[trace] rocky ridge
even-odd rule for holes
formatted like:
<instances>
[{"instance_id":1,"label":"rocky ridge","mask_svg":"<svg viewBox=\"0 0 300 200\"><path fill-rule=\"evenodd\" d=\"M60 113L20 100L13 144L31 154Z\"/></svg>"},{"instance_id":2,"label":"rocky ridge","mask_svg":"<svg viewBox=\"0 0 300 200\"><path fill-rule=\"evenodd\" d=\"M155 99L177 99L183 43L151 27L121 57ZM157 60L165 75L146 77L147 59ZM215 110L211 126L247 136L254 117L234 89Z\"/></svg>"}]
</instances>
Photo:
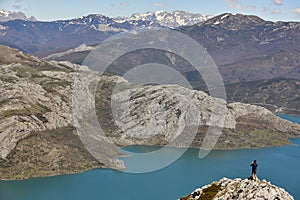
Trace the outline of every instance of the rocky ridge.
<instances>
[{"instance_id":1,"label":"rocky ridge","mask_svg":"<svg viewBox=\"0 0 300 200\"><path fill-rule=\"evenodd\" d=\"M265 180L257 180L257 181L246 179L243 180L239 178L234 180L226 178L222 178L222 179L204 187L197 189L189 195L185 197L180 198L180 200L227 200L231 199L240 200L246 199L265 200L294 200L294 198L287 192L283 189L274 185L273 185Z\"/></svg>"},{"instance_id":2,"label":"rocky ridge","mask_svg":"<svg viewBox=\"0 0 300 200\"><path fill-rule=\"evenodd\" d=\"M204 47L205 47L216 63L224 80L227 92L228 102L240 102L253 104L263 106L277 113L286 113L299 115L299 68L299 59L300 55L298 50L299 42L299 22L278 22L266 21L256 16L225 13L192 26L188 26L176 28L181 32L186 34L196 40ZM173 67L184 75L192 84L193 88L203 91L207 90L206 86L201 77L197 77L197 72L186 62L179 58L174 59L174 56L158 52L143 51L132 53L125 56L116 61L117 68L110 72L119 75L133 66L145 64L152 59L160 63ZM58 60L68 60L75 63L81 63L83 60L95 47L82 44L82 45L68 51L50 55L48 58Z\"/></svg>"},{"instance_id":3,"label":"rocky ridge","mask_svg":"<svg viewBox=\"0 0 300 200\"><path fill-rule=\"evenodd\" d=\"M209 18L210 17L199 14L194 14L182 11L177 11L170 13L162 11L152 13L140 14L136 14L128 18L120 18L122 17L113 18L99 14L91 14L89 15L67 20L46 21L36 21L32 19L27 19L23 13L13 13L6 11L2 11L0 14L0 44L6 45L21 50L21 51L43 57L47 56L51 54L71 49L83 44L92 45L96 45L113 35L122 32L127 32L135 29L162 28L169 28L187 25L191 25L200 22ZM22 15L19 20L12 20L16 18L8 16L17 15Z\"/></svg>"},{"instance_id":4,"label":"rocky ridge","mask_svg":"<svg viewBox=\"0 0 300 200\"><path fill-rule=\"evenodd\" d=\"M17 20L17 19L21 20L32 21L36 21L36 18L32 16L31 17L27 17L24 13L19 11L20 12L15 12L7 11L2 9L1 11L0 9L0 22L4 22L13 20Z\"/></svg>"},{"instance_id":5,"label":"rocky ridge","mask_svg":"<svg viewBox=\"0 0 300 200\"><path fill-rule=\"evenodd\" d=\"M99 113L100 122L104 117L108 121L113 120L116 122L111 126L105 126L107 123L103 123L105 128L110 134L117 144L122 145L132 145L136 144L145 145L161 145L172 142L178 135L176 135L179 130L183 131L183 135L187 134L187 136L178 141L177 145L182 146L190 145L189 141L194 137L188 134L191 130L184 131L184 129L193 127L198 123L199 128L192 144L193 147L201 147L209 127L215 127L224 128L215 149L225 149L246 148L268 146L276 146L288 142L288 137L298 137L300 132L300 126L296 124L281 119L268 110L262 107L248 104L238 103L228 103L221 99L214 98L201 91L191 90L184 87L171 85L144 86L131 88L126 82L123 82L122 90L114 93L111 97L111 101L101 105L96 104L96 110L102 110L106 107L109 107L112 101L112 114L103 116ZM114 90L115 83L110 85L106 83L105 87L112 87L108 90ZM215 123L212 118L218 119ZM224 115L224 122L221 120ZM238 141L235 137L239 137Z\"/></svg>"},{"instance_id":6,"label":"rocky ridge","mask_svg":"<svg viewBox=\"0 0 300 200\"><path fill-rule=\"evenodd\" d=\"M119 164L104 165L91 156L83 146L74 128L74 123L72 117L72 103L71 99L74 79L77 73L83 67L65 62L47 62L4 46L0 46L0 130L0 179L19 179L37 176L77 172L95 167L120 167ZM115 76L104 75L97 88L96 99L96 111L98 119L108 138L116 144L121 146L138 144L151 145L162 145L167 144L178 136L178 131L186 129L186 118L191 117L199 121L200 125L194 140L187 133L176 146L185 146L190 139L193 147L201 147L208 128L211 124L210 118L213 112L217 114L221 111L225 113L225 119L223 133L215 147L217 149L225 149L246 148L289 144L288 138L299 137L300 129L299 125L281 119L262 107L239 103L227 104L224 100L212 98L203 92L191 90L180 86L172 85L143 86L137 87L131 85L125 80ZM127 112L122 105L126 96L130 99ZM116 159L119 155L116 146L112 152L106 152ZM121 90L112 93L116 84L120 85ZM194 108L199 111L189 115L189 110ZM115 108L111 108L111 101L115 102ZM217 106L211 107L212 102Z\"/></svg>"},{"instance_id":7,"label":"rocky ridge","mask_svg":"<svg viewBox=\"0 0 300 200\"><path fill-rule=\"evenodd\" d=\"M248 15L225 13L197 24L193 26L177 28L183 33L188 35L200 43L204 47L205 47L212 57L217 65L226 83L244 82L258 80L278 78L292 78L299 79L299 53L294 47L298 46L300 41L299 33L300 25L298 22L278 22L266 21L256 16Z\"/></svg>"},{"instance_id":8,"label":"rocky ridge","mask_svg":"<svg viewBox=\"0 0 300 200\"><path fill-rule=\"evenodd\" d=\"M177 11L169 12L161 10L157 11L144 13L136 13L129 17L119 17L115 18L115 21L119 22L124 22L129 21L127 22L134 21L140 21L138 20L147 21L151 21L155 23L157 23L164 27L175 28L181 26L188 26L193 25L197 23L199 23L213 17L214 16L208 15L203 15L198 13L196 14L184 11Z\"/></svg>"},{"instance_id":9,"label":"rocky ridge","mask_svg":"<svg viewBox=\"0 0 300 200\"><path fill-rule=\"evenodd\" d=\"M34 57L4 46L0 46L1 51L0 58L0 122L0 179L22 179L26 178L79 172L88 169L98 167L107 167L118 168L113 164L109 165L105 165L94 158L84 147L73 126L71 107L71 101L72 83L74 79L75 72L80 66L65 62L60 63L56 62L48 62L42 61Z\"/></svg>"}]
</instances>

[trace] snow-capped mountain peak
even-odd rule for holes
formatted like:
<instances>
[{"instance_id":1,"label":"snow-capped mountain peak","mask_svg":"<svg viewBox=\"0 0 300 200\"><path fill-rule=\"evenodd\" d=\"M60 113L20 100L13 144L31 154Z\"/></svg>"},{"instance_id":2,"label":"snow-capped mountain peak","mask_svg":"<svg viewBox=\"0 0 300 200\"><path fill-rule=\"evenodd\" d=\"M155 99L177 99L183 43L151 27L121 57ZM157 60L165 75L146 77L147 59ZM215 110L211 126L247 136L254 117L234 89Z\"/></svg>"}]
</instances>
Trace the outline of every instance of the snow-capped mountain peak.
<instances>
[{"instance_id":1,"label":"snow-capped mountain peak","mask_svg":"<svg viewBox=\"0 0 300 200\"><path fill-rule=\"evenodd\" d=\"M140 13L136 13L129 17L120 17L114 18L114 20L120 23L127 21L140 21L138 20L147 21L151 21L161 25L161 26L173 28L181 26L186 26L193 25L200 22L205 21L208 19L212 18L213 16L208 15L196 14L184 11L177 11L169 12L161 10L159 10L154 12Z\"/></svg>"},{"instance_id":2,"label":"snow-capped mountain peak","mask_svg":"<svg viewBox=\"0 0 300 200\"><path fill-rule=\"evenodd\" d=\"M180 26L186 26L193 25L197 23L205 21L212 17L200 14L195 14L183 11L178 11L170 12L159 10L154 12L138 13L134 14L129 17L118 17L112 18L99 14L92 14L74 19L68 20L59 20L55 22L64 25L62 26L69 25L75 25L73 24L82 25L94 29L98 31L109 32L118 32L127 31L138 27L141 28L165 27L172 28L176 28Z\"/></svg>"},{"instance_id":3,"label":"snow-capped mountain peak","mask_svg":"<svg viewBox=\"0 0 300 200\"><path fill-rule=\"evenodd\" d=\"M2 22L14 20L19 19L29 21L36 21L36 18L32 16L31 17L27 17L23 12L14 12L2 10L0 10L0 22Z\"/></svg>"},{"instance_id":4,"label":"snow-capped mountain peak","mask_svg":"<svg viewBox=\"0 0 300 200\"><path fill-rule=\"evenodd\" d=\"M0 15L4 17L9 17L10 12L9 11L1 10L0 11Z\"/></svg>"}]
</instances>

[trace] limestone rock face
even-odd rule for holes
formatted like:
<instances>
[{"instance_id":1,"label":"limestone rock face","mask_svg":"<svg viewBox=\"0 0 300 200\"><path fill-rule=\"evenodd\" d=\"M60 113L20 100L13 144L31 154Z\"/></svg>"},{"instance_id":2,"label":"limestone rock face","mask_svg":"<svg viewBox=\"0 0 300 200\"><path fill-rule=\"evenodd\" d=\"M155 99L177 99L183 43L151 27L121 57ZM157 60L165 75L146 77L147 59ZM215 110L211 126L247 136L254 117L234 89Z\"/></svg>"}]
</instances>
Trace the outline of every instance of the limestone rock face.
<instances>
[{"instance_id":1,"label":"limestone rock face","mask_svg":"<svg viewBox=\"0 0 300 200\"><path fill-rule=\"evenodd\" d=\"M258 144L254 147L270 146L279 145L288 144L288 138L299 137L300 126L282 119L274 115L266 109L258 106L239 103L232 103L228 104L225 100L214 98L203 92L189 89L176 85L154 85L138 86L132 85L122 78L115 76L104 75L101 79L102 83L97 86L97 93L93 103L87 104L86 96L81 95L82 99L79 103L83 107L91 105L96 109L98 120L104 128L107 138L117 145L165 145L178 138L183 131L190 133L192 129L187 129L187 125L191 126L193 130L197 132L195 136L197 140L191 147L200 147L206 132L205 128L212 126L226 129L225 137L220 139L221 149L225 147L227 149L247 147ZM72 99L75 78L79 70L88 71L88 68L65 62L47 62L7 47L0 45L0 161L8 162L16 151L18 144L28 144L27 140L34 134L61 131L63 135L65 129L76 127L73 120ZM193 137L186 135L181 142L174 144L180 146L186 146L190 144L188 140L193 141ZM67 141L61 136L59 148L63 149ZM76 150L83 148L79 139L73 142L82 146ZM70 137L75 136L77 132L70 131ZM39 138L30 139L30 145ZM198 124L204 130L197 130ZM20 162L17 155L16 163ZM113 145L116 152L118 147ZM51 137L47 142L53 141ZM271 137L265 136L271 133ZM51 148L46 150L50 152Z\"/></svg>"},{"instance_id":2,"label":"limestone rock face","mask_svg":"<svg viewBox=\"0 0 300 200\"><path fill-rule=\"evenodd\" d=\"M25 138L33 131L40 131L53 130L59 128L66 127L71 124L71 116L70 101L72 74L64 72L53 72L49 71L37 72L26 72L29 74L19 74L24 66L17 64L12 64L10 65L2 65L1 68L2 72L0 75L1 79L5 81L0 86L1 93L0 98L1 105L0 110L0 150L2 158L6 158L20 140ZM32 78L32 76L36 76L36 78ZM8 78L12 81L7 81Z\"/></svg>"},{"instance_id":3,"label":"limestone rock face","mask_svg":"<svg viewBox=\"0 0 300 200\"><path fill-rule=\"evenodd\" d=\"M153 140L149 141L151 137L159 136L165 141L169 143L181 133L184 133L184 129L188 126L217 127L229 130L235 130L239 127L241 133L246 132L243 130L253 128L249 132L264 129L277 134L278 142L284 138L278 138L285 133L290 137L300 135L300 126L285 120L281 119L265 108L253 105L241 103L227 103L225 100L212 97L201 91L192 90L176 85L152 85L123 89L115 92L112 96L112 110L115 123L121 130L119 132L120 137L117 142L122 145L132 145L136 144L145 145L161 145ZM180 146L186 146L186 141L180 141ZM262 124L268 124L268 127L263 127ZM251 138L251 136L246 136L245 139ZM204 136L204 131L199 135ZM141 138L144 140L138 140L135 138ZM240 143L236 140L235 143ZM258 142L253 141L254 144Z\"/></svg>"},{"instance_id":4,"label":"limestone rock face","mask_svg":"<svg viewBox=\"0 0 300 200\"><path fill-rule=\"evenodd\" d=\"M213 200L233 200L231 199L240 200L250 199L261 200L295 200L292 196L282 188L276 187L278 186L273 185L265 180L257 180L257 181L245 179L243 180L239 178L234 180L226 178L222 178L222 179L204 187L197 189L189 195L185 197L180 198L180 200L196 200L200 199Z\"/></svg>"},{"instance_id":5,"label":"limestone rock face","mask_svg":"<svg viewBox=\"0 0 300 200\"><path fill-rule=\"evenodd\" d=\"M214 98L203 92L192 90L176 85L157 85L133 87L124 79L114 76L106 76L101 79L107 83L126 85L122 89L111 94L105 93L99 98L111 98L113 107L110 103L99 110L100 114L104 110L111 109L114 115L112 120L119 130L109 130L113 134L112 140L121 145L132 145L136 144L157 145L168 143L178 136L188 125L213 126L235 130L240 123L239 118L251 115L254 120L253 124L259 127L258 120L263 119L268 125L267 129L280 132L280 138L285 133L292 132L299 136L300 128L295 124L279 118L263 107L240 103L228 103L221 99ZM70 126L74 126L72 119L72 104L71 100L74 78L80 66L64 62L46 62L34 57L0 45L3 56L0 55L2 62L0 72L0 155L3 160L13 151L19 141L27 137L32 132L53 130ZM109 87L105 90L111 91L115 89ZM102 117L108 119L108 115ZM247 122L247 118L241 121ZM286 140L290 135L286 134Z\"/></svg>"}]
</instances>

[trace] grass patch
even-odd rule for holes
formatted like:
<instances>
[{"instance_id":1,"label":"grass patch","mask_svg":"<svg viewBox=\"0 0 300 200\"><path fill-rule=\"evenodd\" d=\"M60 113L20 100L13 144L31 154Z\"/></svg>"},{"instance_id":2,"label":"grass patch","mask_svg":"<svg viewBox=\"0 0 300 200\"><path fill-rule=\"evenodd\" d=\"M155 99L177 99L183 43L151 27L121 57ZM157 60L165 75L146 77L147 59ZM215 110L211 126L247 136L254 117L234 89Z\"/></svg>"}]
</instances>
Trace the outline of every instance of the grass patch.
<instances>
[{"instance_id":1,"label":"grass patch","mask_svg":"<svg viewBox=\"0 0 300 200\"><path fill-rule=\"evenodd\" d=\"M190 200L194 199L191 194L185 197L181 197L180 200Z\"/></svg>"},{"instance_id":2,"label":"grass patch","mask_svg":"<svg viewBox=\"0 0 300 200\"><path fill-rule=\"evenodd\" d=\"M36 77L37 75L38 77L38 73L37 70L34 69L30 67L26 66L21 65L23 66L18 66L13 68L12 70L15 72L16 72L16 76L18 76L20 78L26 78L31 77L34 73Z\"/></svg>"},{"instance_id":3,"label":"grass patch","mask_svg":"<svg viewBox=\"0 0 300 200\"><path fill-rule=\"evenodd\" d=\"M0 120L6 118L12 117L12 116L29 115L43 114L44 113L52 111L47 107L40 104L36 104L38 105L32 105L32 107L27 109L13 110L7 110L0 113Z\"/></svg>"},{"instance_id":4,"label":"grass patch","mask_svg":"<svg viewBox=\"0 0 300 200\"><path fill-rule=\"evenodd\" d=\"M204 189L202 193L198 199L199 200L212 200L216 195L220 190L221 192L221 186L216 184L212 184L211 186L205 189Z\"/></svg>"},{"instance_id":5,"label":"grass patch","mask_svg":"<svg viewBox=\"0 0 300 200\"><path fill-rule=\"evenodd\" d=\"M203 189L201 194L199 198L196 199L198 200L212 200L217 194L217 193L221 191L221 186L217 184L213 183L210 187ZM180 198L180 200L195 200L195 196L192 195L194 194L190 194L190 195L183 197Z\"/></svg>"},{"instance_id":6,"label":"grass patch","mask_svg":"<svg viewBox=\"0 0 300 200\"><path fill-rule=\"evenodd\" d=\"M9 76L2 76L0 77L3 82L12 83L16 83L17 81L15 77Z\"/></svg>"},{"instance_id":7,"label":"grass patch","mask_svg":"<svg viewBox=\"0 0 300 200\"><path fill-rule=\"evenodd\" d=\"M42 88L48 92L52 93L56 92L56 91L55 87L59 87L60 86L65 88L73 83L70 82L68 81L59 80L61 81L46 82L40 86L44 87Z\"/></svg>"}]
</instances>

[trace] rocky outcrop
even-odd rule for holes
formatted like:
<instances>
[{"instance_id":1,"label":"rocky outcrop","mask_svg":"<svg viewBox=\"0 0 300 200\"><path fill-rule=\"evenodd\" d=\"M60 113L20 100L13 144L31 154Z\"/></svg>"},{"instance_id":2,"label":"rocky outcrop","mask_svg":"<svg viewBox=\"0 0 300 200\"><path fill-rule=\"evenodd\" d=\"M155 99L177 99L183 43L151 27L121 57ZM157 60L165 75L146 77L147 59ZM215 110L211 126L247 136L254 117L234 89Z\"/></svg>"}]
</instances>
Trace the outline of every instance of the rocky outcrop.
<instances>
[{"instance_id":1,"label":"rocky outcrop","mask_svg":"<svg viewBox=\"0 0 300 200\"><path fill-rule=\"evenodd\" d=\"M186 141L191 137L195 137L192 147L201 147L208 129L214 127L223 128L223 133L216 148L221 149L226 149L242 147L271 146L273 141L274 146L284 144L288 141L288 137L299 137L300 129L299 125L284 120L274 115L268 110L262 107L248 104L238 103L231 103L227 104L224 100L214 98L201 91L191 90L180 86L168 85L154 85L131 88L124 86L120 86L122 90L116 90L112 95L112 109L113 119L120 130L113 130L115 142L121 145L132 145L136 144L147 145L160 145L165 143L169 143L178 137L178 132L186 134L192 130L184 131L187 126L192 126L199 125L199 129L196 136L190 135L182 138L177 145L182 146L191 145ZM257 134L263 137L271 136L260 141L253 141ZM152 140L153 137L160 137L160 140ZM235 138L239 138L242 140L233 140L233 134ZM281 142L275 144L276 140Z\"/></svg>"},{"instance_id":2,"label":"rocky outcrop","mask_svg":"<svg viewBox=\"0 0 300 200\"><path fill-rule=\"evenodd\" d=\"M273 140L285 141L278 144L285 144L289 137L299 136L300 129L297 125L277 117L265 108L248 104L236 103L227 104L224 100L213 98L203 92L172 85L165 85L132 87L123 79L112 77L103 77L105 87L99 89L101 95L97 97L100 102L106 99L111 99L97 108L100 123L105 119L104 127L111 137L118 145L132 145L136 144L157 145L168 143L178 136L187 125L199 125L204 128L215 126L224 127L227 132L232 130L235 135L245 133L247 128L251 132L259 130L266 123L269 127L263 127L265 134L274 134ZM14 50L2 47L5 57L3 57L0 72L0 89L1 93L0 98L0 154L2 159L6 159L9 154L13 151L19 141L27 137L31 132L48 131L73 125L72 119L71 98L72 88L75 72L80 67L67 63L45 62L31 56L23 54ZM196 142L193 147L201 147L201 143L207 131L199 129ZM243 145L238 141L231 141L229 137L221 138L220 144L225 144L230 147L231 142ZM116 83L122 81L120 91L115 91ZM211 120L212 116L216 118L221 117L217 123ZM264 144L257 144L263 146L272 146L271 142ZM112 115L107 114L104 110L112 110ZM113 121L112 127L105 127ZM184 146L185 142L178 144ZM188 123L187 118L191 119Z\"/></svg>"},{"instance_id":3,"label":"rocky outcrop","mask_svg":"<svg viewBox=\"0 0 300 200\"><path fill-rule=\"evenodd\" d=\"M248 199L263 200L294 200L294 198L287 192L283 189L271 184L265 180L258 180L256 181L247 179L241 180L243 179L237 179L233 180L226 178L222 179L204 187L197 189L189 195L185 197L180 198L180 200L227 200L231 199L240 200Z\"/></svg>"},{"instance_id":4,"label":"rocky outcrop","mask_svg":"<svg viewBox=\"0 0 300 200\"><path fill-rule=\"evenodd\" d=\"M224 100L213 98L203 92L189 89L174 85L151 85L138 87L131 85L124 79L114 76L103 76L97 88L94 106L100 123L108 139L120 146L127 145L163 145L175 141L174 146L184 146L201 147L209 126L220 130L225 126L215 147L219 149L229 149L249 147L275 146L289 143L288 138L299 137L300 129L299 125L281 119L262 107L239 103L233 103L227 104ZM22 177L56 174L82 170L93 167L103 167L104 165L91 157L88 152L83 151L84 147L74 128L75 127L72 116L72 103L71 99L76 72L83 67L64 62L46 62L34 57L0 45L0 177L15 177L22 169L28 172L36 172L26 174ZM118 157L118 148L114 145L112 151L114 158ZM123 163L113 163L105 167L118 167ZM45 170L42 166L51 166L51 170ZM42 152L38 152L38 148L43 148ZM194 131L195 135L188 135ZM27 146L33 146L32 150Z\"/></svg>"},{"instance_id":5,"label":"rocky outcrop","mask_svg":"<svg viewBox=\"0 0 300 200\"><path fill-rule=\"evenodd\" d=\"M71 85L73 78L72 69L65 66L59 66L33 59L30 57L17 52L18 57L23 56L23 61L28 63L12 63L1 66L0 76L1 80L0 89L1 92L0 97L0 145L1 158L5 159L15 147L19 141L27 137L33 131L37 132L56 129L70 126L71 122L71 110L70 105ZM14 52L10 51L12 55L8 54L8 58L14 56ZM43 69L43 66L48 66L49 69ZM54 71L47 71L52 69Z\"/></svg>"},{"instance_id":6,"label":"rocky outcrop","mask_svg":"<svg viewBox=\"0 0 300 200\"><path fill-rule=\"evenodd\" d=\"M0 156L0 179L21 179L31 177L53 175L78 172L92 168L101 167L119 168L123 164L113 162L109 165L105 165L90 154L83 145L74 128L72 117L71 101L72 87L76 70L79 70L80 66L65 62L46 62L34 57L4 46L0 46ZM118 158L118 151L115 146L114 153L114 158Z\"/></svg>"}]
</instances>

